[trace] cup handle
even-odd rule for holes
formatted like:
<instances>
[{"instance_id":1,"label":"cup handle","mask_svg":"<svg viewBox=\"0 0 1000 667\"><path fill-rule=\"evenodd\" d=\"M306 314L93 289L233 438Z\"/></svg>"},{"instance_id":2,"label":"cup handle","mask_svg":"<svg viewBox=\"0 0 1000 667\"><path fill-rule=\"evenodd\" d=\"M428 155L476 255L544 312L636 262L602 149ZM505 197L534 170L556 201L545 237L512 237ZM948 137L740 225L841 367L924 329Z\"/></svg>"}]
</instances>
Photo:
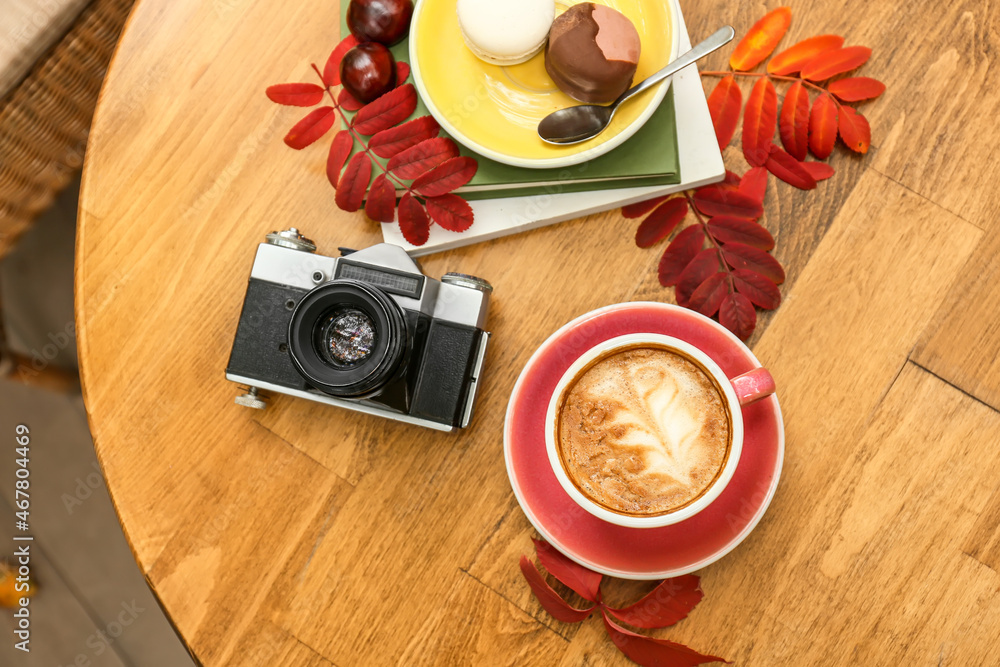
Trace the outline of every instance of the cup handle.
<instances>
[{"instance_id":1,"label":"cup handle","mask_svg":"<svg viewBox=\"0 0 1000 667\"><path fill-rule=\"evenodd\" d=\"M776 391L775 381L767 369L760 367L731 379L732 384L741 407L755 402L772 394Z\"/></svg>"}]
</instances>

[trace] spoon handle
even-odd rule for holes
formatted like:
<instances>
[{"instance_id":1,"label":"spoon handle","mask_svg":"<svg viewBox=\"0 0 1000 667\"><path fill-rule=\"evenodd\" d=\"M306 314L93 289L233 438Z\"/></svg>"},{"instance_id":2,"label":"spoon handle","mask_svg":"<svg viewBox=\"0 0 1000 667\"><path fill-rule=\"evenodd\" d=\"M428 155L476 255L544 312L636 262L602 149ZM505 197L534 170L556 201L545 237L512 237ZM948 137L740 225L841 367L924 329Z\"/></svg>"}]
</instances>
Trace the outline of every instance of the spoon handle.
<instances>
[{"instance_id":1,"label":"spoon handle","mask_svg":"<svg viewBox=\"0 0 1000 667\"><path fill-rule=\"evenodd\" d=\"M709 37L682 55L662 69L638 84L627 90L610 106L614 107L631 97L659 83L668 77L728 43L733 39L735 33L731 26L724 26Z\"/></svg>"}]
</instances>

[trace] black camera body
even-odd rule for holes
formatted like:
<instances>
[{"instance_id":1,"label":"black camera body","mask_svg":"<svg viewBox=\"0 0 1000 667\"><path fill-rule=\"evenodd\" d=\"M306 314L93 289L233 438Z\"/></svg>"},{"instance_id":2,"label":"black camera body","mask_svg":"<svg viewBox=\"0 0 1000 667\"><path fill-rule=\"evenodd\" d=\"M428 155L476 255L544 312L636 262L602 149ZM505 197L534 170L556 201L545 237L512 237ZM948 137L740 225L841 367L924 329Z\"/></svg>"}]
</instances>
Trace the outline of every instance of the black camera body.
<instances>
[{"instance_id":1,"label":"black camera body","mask_svg":"<svg viewBox=\"0 0 1000 667\"><path fill-rule=\"evenodd\" d=\"M383 243L336 258L315 254L315 245L293 229L272 233L258 247L225 377L250 389L235 402L251 407L266 407L261 391L286 394L445 431L469 425L490 333L484 330L492 287L483 279L456 273L445 274L440 281L427 277L401 247Z\"/></svg>"}]
</instances>

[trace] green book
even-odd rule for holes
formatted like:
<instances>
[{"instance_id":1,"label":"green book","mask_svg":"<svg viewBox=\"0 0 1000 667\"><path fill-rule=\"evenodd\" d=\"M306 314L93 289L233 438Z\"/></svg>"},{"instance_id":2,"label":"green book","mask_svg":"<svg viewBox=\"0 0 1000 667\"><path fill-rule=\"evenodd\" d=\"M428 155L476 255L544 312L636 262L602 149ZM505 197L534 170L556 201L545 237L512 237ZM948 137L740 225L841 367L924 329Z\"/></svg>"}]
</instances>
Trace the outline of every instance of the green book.
<instances>
[{"instance_id":1,"label":"green book","mask_svg":"<svg viewBox=\"0 0 1000 667\"><path fill-rule=\"evenodd\" d=\"M534 169L517 167L497 162L477 154L456 140L460 153L475 158L479 164L477 173L467 185L454 191L467 200L525 196L542 193L553 194L620 188L678 184L681 180L677 147L674 99L674 90L672 86L658 108L642 127L629 139L620 146L598 157L577 165L546 169ZM390 48L397 61L409 62L408 38ZM349 33L346 23L347 0L341 0L341 37L346 37ZM413 117L430 114L420 97ZM450 136L442 129L441 136Z\"/></svg>"}]
</instances>

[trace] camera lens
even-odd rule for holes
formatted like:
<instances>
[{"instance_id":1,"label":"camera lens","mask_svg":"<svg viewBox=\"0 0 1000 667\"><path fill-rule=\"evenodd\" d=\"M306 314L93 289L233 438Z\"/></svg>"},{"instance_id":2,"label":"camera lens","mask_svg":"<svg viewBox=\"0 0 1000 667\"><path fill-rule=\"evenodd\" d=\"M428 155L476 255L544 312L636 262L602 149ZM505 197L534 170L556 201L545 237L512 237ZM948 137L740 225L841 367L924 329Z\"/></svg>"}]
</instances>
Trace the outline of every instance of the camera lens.
<instances>
[{"instance_id":1,"label":"camera lens","mask_svg":"<svg viewBox=\"0 0 1000 667\"><path fill-rule=\"evenodd\" d=\"M355 364L367 358L374 348L376 337L375 324L369 316L357 308L344 308L335 311L319 323L315 330L318 335L316 343L322 355L335 365L346 365Z\"/></svg>"},{"instance_id":2,"label":"camera lens","mask_svg":"<svg viewBox=\"0 0 1000 667\"><path fill-rule=\"evenodd\" d=\"M311 386L331 395L340 397L361 398L375 394L398 374L404 366L407 348L407 333L403 311L393 299L374 285L342 278L320 285L306 294L295 307L289 324L288 350L297 369Z\"/></svg>"}]
</instances>

